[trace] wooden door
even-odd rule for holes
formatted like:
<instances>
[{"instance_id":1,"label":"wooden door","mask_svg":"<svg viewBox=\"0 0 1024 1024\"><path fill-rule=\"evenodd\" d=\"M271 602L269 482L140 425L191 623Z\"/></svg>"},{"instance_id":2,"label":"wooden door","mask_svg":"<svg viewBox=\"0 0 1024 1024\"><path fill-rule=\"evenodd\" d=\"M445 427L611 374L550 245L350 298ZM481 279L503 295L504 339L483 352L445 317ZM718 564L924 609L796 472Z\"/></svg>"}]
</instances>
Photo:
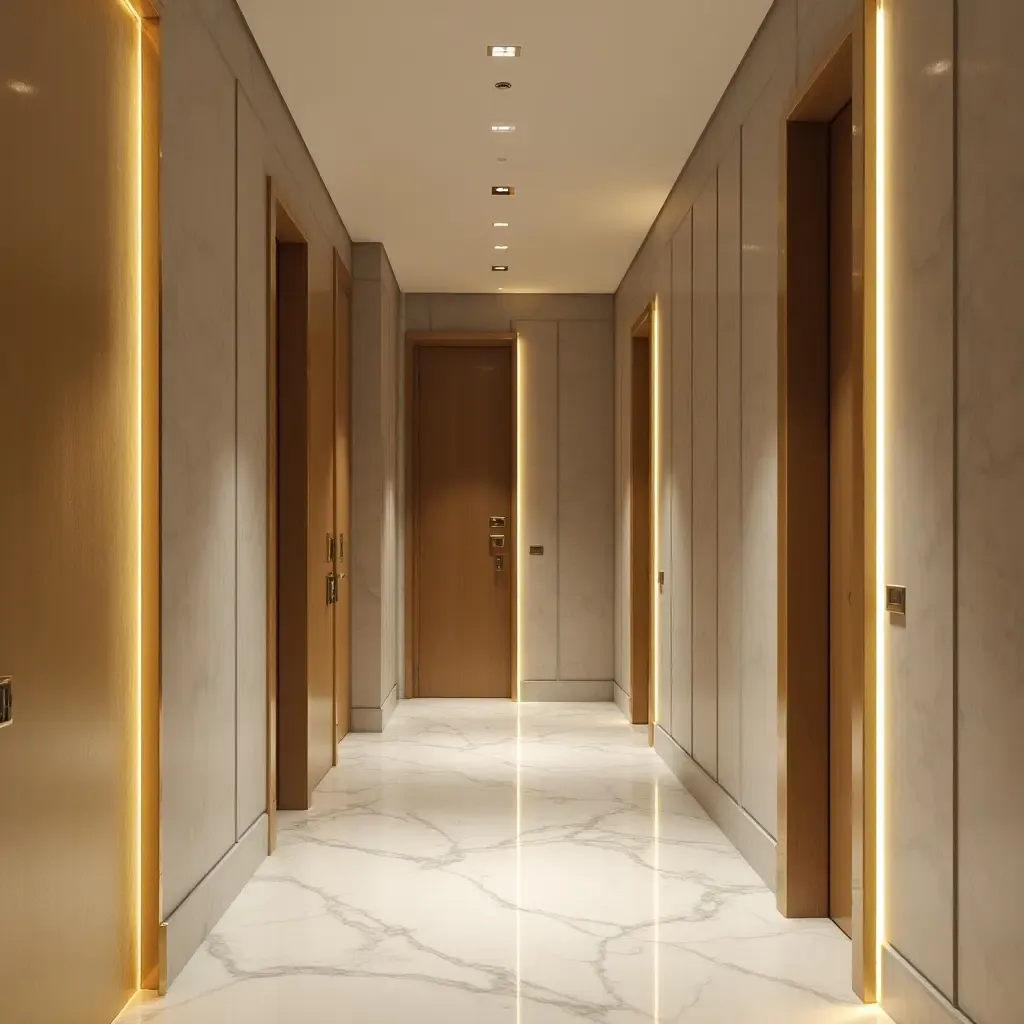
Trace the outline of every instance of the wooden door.
<instances>
[{"instance_id":1,"label":"wooden door","mask_svg":"<svg viewBox=\"0 0 1024 1024\"><path fill-rule=\"evenodd\" d=\"M854 357L852 265L853 251L852 214L852 106L847 106L832 122L830 148L830 565L829 577L830 727L830 915L848 935L852 934L852 885L853 707L863 670L862 561L856 539L859 504L858 469L861 460Z\"/></svg>"},{"instance_id":2,"label":"wooden door","mask_svg":"<svg viewBox=\"0 0 1024 1024\"><path fill-rule=\"evenodd\" d=\"M631 571L631 677L630 699L631 721L635 724L654 724L650 706L653 692L651 682L652 591L651 552L652 477L651 472L651 385L649 337L635 337L632 342L631 521L630 549Z\"/></svg>"},{"instance_id":3,"label":"wooden door","mask_svg":"<svg viewBox=\"0 0 1024 1024\"><path fill-rule=\"evenodd\" d=\"M513 524L514 462L513 401L513 350L509 347L458 346L425 346L414 349L413 456L414 517L414 628L413 693L420 697L510 697L513 671L513 571L516 557ZM502 537L500 548L493 538Z\"/></svg>"},{"instance_id":4,"label":"wooden door","mask_svg":"<svg viewBox=\"0 0 1024 1024\"><path fill-rule=\"evenodd\" d=\"M334 509L335 569L337 576L337 601L334 607L335 750L334 760L337 764L337 743L349 732L351 711L351 623L350 619L351 597L350 559L351 429L350 402L351 346L351 304L346 273L339 256L335 253L335 501Z\"/></svg>"}]
</instances>

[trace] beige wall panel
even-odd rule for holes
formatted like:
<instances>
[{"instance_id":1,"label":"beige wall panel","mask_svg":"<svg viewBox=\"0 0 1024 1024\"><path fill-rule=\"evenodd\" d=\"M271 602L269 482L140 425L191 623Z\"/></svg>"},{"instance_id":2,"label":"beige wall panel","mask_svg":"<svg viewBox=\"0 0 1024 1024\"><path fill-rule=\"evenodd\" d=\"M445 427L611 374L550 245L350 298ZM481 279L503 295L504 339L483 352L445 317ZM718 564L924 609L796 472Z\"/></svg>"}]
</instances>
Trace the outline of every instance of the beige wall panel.
<instances>
[{"instance_id":1,"label":"beige wall panel","mask_svg":"<svg viewBox=\"0 0 1024 1024\"><path fill-rule=\"evenodd\" d=\"M693 222L691 214L686 217L672 244L672 262L671 401L672 407L671 472L667 485L671 492L672 572L670 582L672 599L671 608L672 659L671 663L672 701L671 736L689 754L693 748L693 669L692 618L693 580L692 404Z\"/></svg>"},{"instance_id":2,"label":"beige wall panel","mask_svg":"<svg viewBox=\"0 0 1024 1024\"><path fill-rule=\"evenodd\" d=\"M351 268L351 241L317 169L260 52L255 45L243 15L234 0L168 0L166 15L186 5L194 10L217 43L222 55L258 114L273 148L272 156L278 165L274 169L275 176L280 178L282 169L287 168L290 191L296 201L301 202L303 214L311 224L315 223L338 250L346 266Z\"/></svg>"},{"instance_id":3,"label":"beige wall panel","mask_svg":"<svg viewBox=\"0 0 1024 1024\"><path fill-rule=\"evenodd\" d=\"M718 662L719 697L718 730L720 784L739 802L741 777L741 659L742 604L741 331L741 136L739 132L719 167L718 224L718 510Z\"/></svg>"},{"instance_id":4,"label":"beige wall panel","mask_svg":"<svg viewBox=\"0 0 1024 1024\"><path fill-rule=\"evenodd\" d=\"M709 179L694 208L693 277L693 429L693 756L713 778L718 778L718 452L718 351L718 196L717 173Z\"/></svg>"},{"instance_id":5,"label":"beige wall panel","mask_svg":"<svg viewBox=\"0 0 1024 1024\"><path fill-rule=\"evenodd\" d=\"M263 157L265 140L262 128L245 94L238 92L238 162L237 197L238 266L237 313L238 322L237 433L237 539L238 602L236 630L237 666L237 794L236 839L266 810L266 685L267 405L267 302L266 285L267 189Z\"/></svg>"},{"instance_id":6,"label":"beige wall panel","mask_svg":"<svg viewBox=\"0 0 1024 1024\"><path fill-rule=\"evenodd\" d=\"M382 611L381 600L381 542L383 534L383 455L381 433L381 337L383 313L379 279L368 279L356 276L353 289L352 400L352 493L351 526L352 708L376 709L380 707ZM358 244L352 248L355 258L364 246Z\"/></svg>"},{"instance_id":7,"label":"beige wall panel","mask_svg":"<svg viewBox=\"0 0 1024 1024\"><path fill-rule=\"evenodd\" d=\"M656 681L657 685L656 710L658 724L669 729L672 717L672 652L673 648L672 621L672 493L669 484L672 467L672 294L672 244L667 244L656 266L653 292L656 304L659 360L653 379L658 402L651 414L659 417L660 447L657 452L655 511L658 540L657 562L654 566L655 580L659 571L665 573L665 587L659 588L655 582L655 611L658 616L659 644Z\"/></svg>"},{"instance_id":8,"label":"beige wall panel","mask_svg":"<svg viewBox=\"0 0 1024 1024\"><path fill-rule=\"evenodd\" d=\"M430 318L429 330L459 332L463 331L506 332L510 330L512 318L508 308L501 303L501 296L495 294L431 294L429 298Z\"/></svg>"},{"instance_id":9,"label":"beige wall panel","mask_svg":"<svg viewBox=\"0 0 1024 1024\"><path fill-rule=\"evenodd\" d=\"M405 311L405 331L431 331L431 308L430 295L423 293L404 295Z\"/></svg>"},{"instance_id":10,"label":"beige wall panel","mask_svg":"<svg viewBox=\"0 0 1024 1024\"><path fill-rule=\"evenodd\" d=\"M164 6L162 24L163 106L163 396L164 688L162 817L165 918L222 857L263 808L265 784L265 515L266 175L272 175L310 243L312 351L316 368L328 366L332 318L332 246L351 265L350 240L233 0L190 0ZM328 637L313 636L310 719L313 782L330 760L331 687ZM312 538L325 532L329 494L326 453L331 430L327 391L330 374L317 371L313 399L314 474L311 478ZM323 537L317 546L311 538L309 611L323 612Z\"/></svg>"},{"instance_id":11,"label":"beige wall panel","mask_svg":"<svg viewBox=\"0 0 1024 1024\"><path fill-rule=\"evenodd\" d=\"M925 74L922 69L952 65L954 41L953 0L902 0L890 10L890 160L889 345L887 351L887 475L888 501L886 582L907 585L910 605L906 624L888 626L887 696L887 939L898 952L950 999L954 990L954 364L954 90L952 74Z\"/></svg>"},{"instance_id":12,"label":"beige wall panel","mask_svg":"<svg viewBox=\"0 0 1024 1024\"><path fill-rule=\"evenodd\" d=\"M614 668L613 621L614 572L610 556L613 544L613 337L610 323L568 322L559 323L559 514L558 568L559 678L568 680L611 679Z\"/></svg>"},{"instance_id":13,"label":"beige wall panel","mask_svg":"<svg viewBox=\"0 0 1024 1024\"><path fill-rule=\"evenodd\" d=\"M834 45L839 42L840 34L848 27L852 28L854 13L859 11L862 0L796 0L798 51L798 81L804 81L816 71Z\"/></svg>"},{"instance_id":14,"label":"beige wall panel","mask_svg":"<svg viewBox=\"0 0 1024 1024\"><path fill-rule=\"evenodd\" d=\"M733 140L738 129L780 66L785 63L795 63L796 0L775 0L694 150L680 174L639 251L616 292L616 305L635 290L636 282L652 278L651 267L656 264L665 245L670 242Z\"/></svg>"},{"instance_id":15,"label":"beige wall panel","mask_svg":"<svg viewBox=\"0 0 1024 1024\"><path fill-rule=\"evenodd\" d=\"M35 91L0 90L3 156L0 160L0 410L0 572L0 674L14 676L14 720L0 735L0 1016L9 1024L104 1023L115 1017L134 990L136 973L134 859L137 652L138 378L137 177L124 154L136 151L138 30L119 0L4 1L0 11L0 80L17 79Z\"/></svg>"},{"instance_id":16,"label":"beige wall panel","mask_svg":"<svg viewBox=\"0 0 1024 1024\"><path fill-rule=\"evenodd\" d=\"M163 90L161 175L163 288L162 359L162 822L163 914L169 914L235 842L236 835L235 782L235 611L236 605L235 486L235 80L202 24L185 8L165 18L162 27Z\"/></svg>"},{"instance_id":17,"label":"beige wall panel","mask_svg":"<svg viewBox=\"0 0 1024 1024\"><path fill-rule=\"evenodd\" d=\"M781 55L777 74L744 121L742 148L742 190L741 413L742 475L741 577L743 581L741 604L742 752L741 790L743 806L770 835L777 836L778 708L777 682L778 508L777 416L778 370L778 296L779 280L778 227L781 119L793 86L793 65Z\"/></svg>"},{"instance_id":18,"label":"beige wall panel","mask_svg":"<svg viewBox=\"0 0 1024 1024\"><path fill-rule=\"evenodd\" d=\"M527 680L553 681L558 679L559 547L558 541L559 467L558 423L559 417L558 322L517 322L513 326L519 333L519 406L521 421L519 425L520 463L527 471L520 483L519 498L521 517L519 528L523 546L520 555L520 649L521 653L520 678ZM530 556L529 550L532 545L543 546L543 555Z\"/></svg>"},{"instance_id":19,"label":"beige wall panel","mask_svg":"<svg viewBox=\"0 0 1024 1024\"><path fill-rule=\"evenodd\" d=\"M308 446L307 612L308 618L307 789L310 794L332 765L334 737L334 608L326 603L326 577L333 567L327 559L326 536L333 532L335 491L334 482L335 463L334 458L335 427L334 410L334 269L332 248L315 228L312 218L306 226L309 236L309 341L307 370L308 392Z\"/></svg>"},{"instance_id":20,"label":"beige wall panel","mask_svg":"<svg viewBox=\"0 0 1024 1024\"><path fill-rule=\"evenodd\" d=\"M387 255L381 247L383 261L382 276L382 363L381 424L383 460L383 508L381 574L382 612L381 650L380 707L386 708L390 694L398 688L404 669L404 646L399 634L400 569L398 558L401 515L398 502L399 486L398 442L399 420L398 391L400 295Z\"/></svg>"},{"instance_id":21,"label":"beige wall panel","mask_svg":"<svg viewBox=\"0 0 1024 1024\"><path fill-rule=\"evenodd\" d=\"M1014 1024L1024 1019L1024 989L1020 977L1024 954L1024 885L1021 881L1021 851L1024 841L1024 749L1020 736L1024 713L1024 533L1024 345L1022 341L1024 261L1024 145L1017 127L1024 98L1024 7L1015 0L988 0L958 3L959 89L959 332L958 537L959 835L959 991L962 1008L980 1024Z\"/></svg>"}]
</instances>

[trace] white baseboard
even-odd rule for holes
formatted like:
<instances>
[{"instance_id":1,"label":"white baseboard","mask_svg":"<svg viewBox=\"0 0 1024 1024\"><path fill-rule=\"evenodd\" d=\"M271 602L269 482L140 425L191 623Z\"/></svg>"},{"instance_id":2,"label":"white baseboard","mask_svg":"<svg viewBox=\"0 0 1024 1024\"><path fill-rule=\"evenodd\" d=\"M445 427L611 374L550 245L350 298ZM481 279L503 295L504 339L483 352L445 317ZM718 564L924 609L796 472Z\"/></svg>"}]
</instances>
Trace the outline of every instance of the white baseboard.
<instances>
[{"instance_id":1,"label":"white baseboard","mask_svg":"<svg viewBox=\"0 0 1024 1024\"><path fill-rule=\"evenodd\" d=\"M628 721L631 717L629 695L615 682L613 685L613 692L612 696L615 703Z\"/></svg>"},{"instance_id":2,"label":"white baseboard","mask_svg":"<svg viewBox=\"0 0 1024 1024\"><path fill-rule=\"evenodd\" d=\"M163 994L183 969L268 854L268 817L264 812L161 925L159 941L159 991Z\"/></svg>"},{"instance_id":3,"label":"white baseboard","mask_svg":"<svg viewBox=\"0 0 1024 1024\"><path fill-rule=\"evenodd\" d=\"M775 840L661 727L655 728L655 749L688 791L692 794L770 889L774 892L777 887L777 857Z\"/></svg>"},{"instance_id":4,"label":"white baseboard","mask_svg":"<svg viewBox=\"0 0 1024 1024\"><path fill-rule=\"evenodd\" d=\"M351 731L358 733L379 733L383 731L398 705L398 689L397 684L391 691L380 708L353 708L351 712Z\"/></svg>"},{"instance_id":5,"label":"white baseboard","mask_svg":"<svg viewBox=\"0 0 1024 1024\"><path fill-rule=\"evenodd\" d=\"M940 992L905 959L896 951L887 945L882 948L882 1007L896 1024L971 1024L970 1020L953 1006L944 995Z\"/></svg>"},{"instance_id":6,"label":"white baseboard","mask_svg":"<svg viewBox=\"0 0 1024 1024\"><path fill-rule=\"evenodd\" d=\"M523 680L520 684L520 700L524 702L610 702L613 698L614 683L610 680L559 680L549 681Z\"/></svg>"}]
</instances>

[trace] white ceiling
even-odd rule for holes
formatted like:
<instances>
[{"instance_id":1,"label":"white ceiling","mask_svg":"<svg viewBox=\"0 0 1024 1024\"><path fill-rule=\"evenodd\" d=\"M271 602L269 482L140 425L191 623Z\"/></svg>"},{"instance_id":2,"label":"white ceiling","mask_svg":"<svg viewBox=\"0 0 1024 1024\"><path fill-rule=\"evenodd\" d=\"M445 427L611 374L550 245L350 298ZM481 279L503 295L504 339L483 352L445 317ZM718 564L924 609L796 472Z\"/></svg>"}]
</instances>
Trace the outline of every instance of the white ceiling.
<instances>
[{"instance_id":1,"label":"white ceiling","mask_svg":"<svg viewBox=\"0 0 1024 1024\"><path fill-rule=\"evenodd\" d=\"M354 241L383 241L404 291L614 292L769 8L768 0L239 0L243 11ZM489 58L488 44L521 44L519 59ZM514 198L492 198L491 185L515 185ZM491 124L515 124L512 136L494 136ZM508 274L492 273L492 263L508 263ZM510 92L493 88L497 80L511 81ZM510 222L507 230L491 228L497 220Z\"/></svg>"}]
</instances>

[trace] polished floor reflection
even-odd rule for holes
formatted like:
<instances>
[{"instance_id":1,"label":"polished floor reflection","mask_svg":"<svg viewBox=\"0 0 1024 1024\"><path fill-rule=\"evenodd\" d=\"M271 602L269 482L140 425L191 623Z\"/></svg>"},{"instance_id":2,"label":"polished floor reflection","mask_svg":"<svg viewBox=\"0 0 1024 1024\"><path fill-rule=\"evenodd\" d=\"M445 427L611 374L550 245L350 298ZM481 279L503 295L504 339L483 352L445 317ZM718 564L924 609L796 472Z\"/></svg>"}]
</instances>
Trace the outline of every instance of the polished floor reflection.
<instances>
[{"instance_id":1,"label":"polished floor reflection","mask_svg":"<svg viewBox=\"0 0 1024 1024\"><path fill-rule=\"evenodd\" d=\"M646 734L628 726L614 705L521 705L482 701L421 701L402 704L384 735L349 736L341 747L341 764L324 780L309 814L282 815L279 847L236 901L164 1000L147 1004L128 1019L166 1024L381 1022L426 1021L525 1024L681 1022L728 1024L842 1024L888 1019L856 1003L850 989L850 945L829 921L785 921L776 913L773 896L646 744Z\"/></svg>"}]
</instances>

